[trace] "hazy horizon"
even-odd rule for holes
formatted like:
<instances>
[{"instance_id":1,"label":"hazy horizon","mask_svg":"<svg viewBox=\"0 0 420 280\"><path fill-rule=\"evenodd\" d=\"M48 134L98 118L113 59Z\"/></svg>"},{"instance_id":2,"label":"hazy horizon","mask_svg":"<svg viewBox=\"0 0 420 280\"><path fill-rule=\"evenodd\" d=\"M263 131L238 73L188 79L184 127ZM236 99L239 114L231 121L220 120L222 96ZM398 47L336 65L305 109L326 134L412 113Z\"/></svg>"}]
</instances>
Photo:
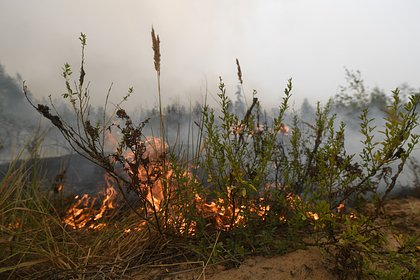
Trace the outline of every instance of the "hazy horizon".
<instances>
[{"instance_id":1,"label":"hazy horizon","mask_svg":"<svg viewBox=\"0 0 420 280\"><path fill-rule=\"evenodd\" d=\"M308 1L235 1L195 1L189 0L167 1L66 1L46 0L41 2L17 0L13 1L0 0L0 33L3 39L0 45L0 62L12 76L19 72L37 99L50 95L59 98L64 89L61 67L68 61L73 67L73 72L77 75L80 58L80 45L78 39L80 32L87 33L86 67L95 105L101 105L108 88L113 83L113 100L118 101L132 85L136 91L127 107L131 109L141 106L148 108L157 104L156 87L150 32L153 25L161 40L162 64L162 93L164 103L202 101L207 87L212 99L217 92L219 75L223 77L231 95L235 92L237 83L235 58L239 59L242 67L245 91L249 96L255 88L264 105L269 106L280 103L281 94L288 78L294 78L293 101L299 104L306 97L313 103L318 100L324 101L335 94L340 84L345 84L344 68L360 70L367 86L371 88L377 86L388 92L403 83L418 88L420 72L420 42L416 35L420 33L420 2L416 1Z\"/></svg>"}]
</instances>

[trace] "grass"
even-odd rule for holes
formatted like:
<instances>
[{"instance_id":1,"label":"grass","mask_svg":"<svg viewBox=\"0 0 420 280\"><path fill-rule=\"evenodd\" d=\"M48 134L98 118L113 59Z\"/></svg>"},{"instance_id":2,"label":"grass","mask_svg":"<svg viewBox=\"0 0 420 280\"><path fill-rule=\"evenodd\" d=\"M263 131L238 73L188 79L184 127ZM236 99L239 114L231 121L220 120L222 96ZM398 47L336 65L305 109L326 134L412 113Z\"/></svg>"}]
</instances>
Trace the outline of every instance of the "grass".
<instances>
[{"instance_id":1,"label":"grass","mask_svg":"<svg viewBox=\"0 0 420 280\"><path fill-rule=\"evenodd\" d=\"M15 170L11 168L1 182L2 193L1 216L1 256L0 275L13 279L19 278L40 279L112 279L121 278L135 270L137 271L143 267L149 267L154 264L156 260L163 260L164 251L168 252L167 257L173 254L174 249L162 238L147 236L147 231L139 232L125 233L124 229L128 228L133 222L133 217L125 217L116 221L109 221L111 225L98 231L84 229L80 230L74 230L65 226L62 219L57 210L47 199L45 187L38 185L39 178L24 172L20 169Z\"/></svg>"}]
</instances>

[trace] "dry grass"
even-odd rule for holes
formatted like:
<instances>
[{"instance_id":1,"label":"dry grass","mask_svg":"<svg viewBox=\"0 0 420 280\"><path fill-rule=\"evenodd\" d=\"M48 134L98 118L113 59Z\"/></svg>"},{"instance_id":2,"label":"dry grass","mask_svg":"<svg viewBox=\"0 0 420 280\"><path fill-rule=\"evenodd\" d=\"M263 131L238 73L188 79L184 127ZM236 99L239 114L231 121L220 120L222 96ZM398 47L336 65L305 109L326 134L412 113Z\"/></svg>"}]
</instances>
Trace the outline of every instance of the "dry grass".
<instances>
[{"instance_id":1,"label":"dry grass","mask_svg":"<svg viewBox=\"0 0 420 280\"><path fill-rule=\"evenodd\" d=\"M144 231L127 233L123 231L135 222L135 216L110 215L107 220L108 226L100 230L95 231L86 229L75 230L65 226L60 213L64 210L56 208L48 198L47 188L39 176L42 167L36 165L32 166L30 171L25 169L23 165L16 166L12 162L9 169L0 183L0 275L6 279L114 279L128 277L132 271L161 262L163 258L180 257L174 252L176 245L161 237L157 238L153 232Z\"/></svg>"}]
</instances>

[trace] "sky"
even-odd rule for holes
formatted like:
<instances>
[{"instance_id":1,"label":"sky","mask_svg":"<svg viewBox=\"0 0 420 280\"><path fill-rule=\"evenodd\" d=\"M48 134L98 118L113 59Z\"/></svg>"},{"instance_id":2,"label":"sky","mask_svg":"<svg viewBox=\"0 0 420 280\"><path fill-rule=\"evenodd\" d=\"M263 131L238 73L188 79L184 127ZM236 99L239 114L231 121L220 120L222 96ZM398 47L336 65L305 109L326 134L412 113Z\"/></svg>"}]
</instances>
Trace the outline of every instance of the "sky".
<instances>
[{"instance_id":1,"label":"sky","mask_svg":"<svg viewBox=\"0 0 420 280\"><path fill-rule=\"evenodd\" d=\"M339 86L345 84L344 69L360 70L367 86L371 88L378 86L387 92L404 83L416 88L420 88L420 1L416 0L340 0L117 0L71 0L0 0L0 62L11 76L20 74L34 95L39 98L50 95L58 99L65 89L61 74L64 63L69 62L77 74L80 60L80 45L78 38L81 32L87 34L86 61L87 80L91 82L90 89L94 104L99 105L103 103L108 89L113 82L112 99L115 103L124 96L130 86L134 87L135 93L125 107L132 109L157 106L156 75L154 71L150 32L153 25L161 41L162 67L161 72L162 96L164 104L179 102L184 104L203 100L206 90L214 101L218 88L219 76L223 77L229 93L233 96L238 83L235 59L239 59L242 69L245 93L249 96L255 88L264 106L275 106L279 104L288 78L292 78L294 83L293 100L298 105L305 97L312 101L325 101L337 93Z\"/></svg>"}]
</instances>

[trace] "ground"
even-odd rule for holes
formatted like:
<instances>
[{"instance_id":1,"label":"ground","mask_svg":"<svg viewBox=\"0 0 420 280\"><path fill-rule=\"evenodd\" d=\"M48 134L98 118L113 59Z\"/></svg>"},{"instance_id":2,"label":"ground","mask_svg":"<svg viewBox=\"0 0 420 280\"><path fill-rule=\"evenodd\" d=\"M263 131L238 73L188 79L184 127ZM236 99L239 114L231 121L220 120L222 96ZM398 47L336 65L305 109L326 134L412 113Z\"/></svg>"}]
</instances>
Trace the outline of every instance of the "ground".
<instances>
[{"instance_id":1,"label":"ground","mask_svg":"<svg viewBox=\"0 0 420 280\"><path fill-rule=\"evenodd\" d=\"M322 256L318 248L312 247L305 250L298 250L285 255L267 258L261 257L248 258L238 269L232 269L219 272L205 279L212 280L226 280L230 279L247 280L262 279L266 280L283 279L308 279L321 280L336 279L327 269L322 260Z\"/></svg>"}]
</instances>

